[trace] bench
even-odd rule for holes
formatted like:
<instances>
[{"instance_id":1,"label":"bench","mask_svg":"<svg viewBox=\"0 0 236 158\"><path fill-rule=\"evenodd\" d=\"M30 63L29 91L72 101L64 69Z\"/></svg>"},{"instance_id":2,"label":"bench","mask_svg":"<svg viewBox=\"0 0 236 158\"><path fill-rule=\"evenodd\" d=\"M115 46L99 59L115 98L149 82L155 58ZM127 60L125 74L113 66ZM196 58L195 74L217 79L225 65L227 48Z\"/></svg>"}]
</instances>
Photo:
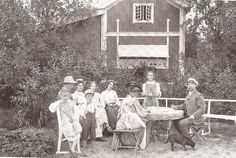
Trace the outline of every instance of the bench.
<instances>
[{"instance_id":1,"label":"bench","mask_svg":"<svg viewBox=\"0 0 236 158\"><path fill-rule=\"evenodd\" d=\"M190 125L188 126L190 130L190 135L192 139L194 136L198 138L203 142L206 143L206 140L203 134L204 130L207 126L207 125L205 122L204 124L196 125Z\"/></svg>"}]
</instances>

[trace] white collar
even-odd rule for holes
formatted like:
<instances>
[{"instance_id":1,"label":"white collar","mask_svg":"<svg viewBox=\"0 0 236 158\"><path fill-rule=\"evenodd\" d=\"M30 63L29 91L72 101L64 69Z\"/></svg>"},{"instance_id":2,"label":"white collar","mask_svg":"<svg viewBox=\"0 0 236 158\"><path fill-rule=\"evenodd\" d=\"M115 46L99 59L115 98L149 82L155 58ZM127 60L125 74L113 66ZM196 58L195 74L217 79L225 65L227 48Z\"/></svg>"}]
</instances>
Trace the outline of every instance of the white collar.
<instances>
[{"instance_id":1,"label":"white collar","mask_svg":"<svg viewBox=\"0 0 236 158\"><path fill-rule=\"evenodd\" d=\"M80 95L85 95L83 94L85 93L81 92L76 91L76 93Z\"/></svg>"},{"instance_id":2,"label":"white collar","mask_svg":"<svg viewBox=\"0 0 236 158\"><path fill-rule=\"evenodd\" d=\"M145 83L152 84L156 83L156 81L154 80L150 81L148 81Z\"/></svg>"}]
</instances>

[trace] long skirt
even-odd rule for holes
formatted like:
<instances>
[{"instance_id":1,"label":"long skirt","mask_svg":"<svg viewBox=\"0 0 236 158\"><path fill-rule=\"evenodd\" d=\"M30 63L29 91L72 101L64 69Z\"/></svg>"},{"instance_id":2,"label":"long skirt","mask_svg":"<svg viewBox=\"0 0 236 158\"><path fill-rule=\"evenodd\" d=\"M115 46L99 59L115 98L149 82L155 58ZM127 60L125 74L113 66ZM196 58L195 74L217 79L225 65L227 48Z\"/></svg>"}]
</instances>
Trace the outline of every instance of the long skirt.
<instances>
[{"instance_id":1,"label":"long skirt","mask_svg":"<svg viewBox=\"0 0 236 158\"><path fill-rule=\"evenodd\" d=\"M97 108L96 113L96 123L97 121L96 136L97 138L102 137L103 137L102 133L104 129L104 124L107 123L108 123L107 115L106 112L105 108L99 108L101 107Z\"/></svg>"},{"instance_id":2,"label":"long skirt","mask_svg":"<svg viewBox=\"0 0 236 158\"><path fill-rule=\"evenodd\" d=\"M139 116L135 113L131 113L127 114L122 114L117 123L117 129L136 129L141 128L142 130L141 138L139 144L140 149L144 149L146 146L146 126L145 124ZM122 142L119 142L123 145L130 145L135 146L136 142L135 143L135 138L132 134L128 133L123 133L121 138ZM116 135L113 135L113 138L111 148L114 149L115 147L116 142L117 144L118 139ZM135 133L137 139L137 134L139 133Z\"/></svg>"},{"instance_id":3,"label":"long skirt","mask_svg":"<svg viewBox=\"0 0 236 158\"><path fill-rule=\"evenodd\" d=\"M118 112L118 106L106 106L105 108L107 115L109 125L111 128L112 129L116 129L117 118Z\"/></svg>"}]
</instances>

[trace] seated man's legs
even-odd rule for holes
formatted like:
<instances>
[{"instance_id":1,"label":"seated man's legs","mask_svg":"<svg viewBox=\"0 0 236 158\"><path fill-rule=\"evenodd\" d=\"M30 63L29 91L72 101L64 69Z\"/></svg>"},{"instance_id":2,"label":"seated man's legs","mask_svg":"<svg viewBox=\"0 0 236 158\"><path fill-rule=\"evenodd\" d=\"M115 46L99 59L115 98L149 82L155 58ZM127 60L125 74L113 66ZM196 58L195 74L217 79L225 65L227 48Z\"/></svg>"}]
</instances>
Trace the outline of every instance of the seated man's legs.
<instances>
[{"instance_id":1,"label":"seated man's legs","mask_svg":"<svg viewBox=\"0 0 236 158\"><path fill-rule=\"evenodd\" d=\"M189 130L187 126L192 125L193 125L193 120L188 118L183 118L185 119L182 119L174 121L174 125L177 130L180 134L182 134L186 136L189 136Z\"/></svg>"}]
</instances>

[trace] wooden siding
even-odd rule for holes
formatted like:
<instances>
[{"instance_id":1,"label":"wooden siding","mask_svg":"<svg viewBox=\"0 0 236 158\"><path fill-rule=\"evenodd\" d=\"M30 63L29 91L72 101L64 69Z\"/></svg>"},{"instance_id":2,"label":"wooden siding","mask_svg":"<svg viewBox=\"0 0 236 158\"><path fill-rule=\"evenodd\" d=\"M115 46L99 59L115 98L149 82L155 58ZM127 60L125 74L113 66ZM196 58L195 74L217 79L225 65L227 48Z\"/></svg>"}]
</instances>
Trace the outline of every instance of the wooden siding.
<instances>
[{"instance_id":1,"label":"wooden siding","mask_svg":"<svg viewBox=\"0 0 236 158\"><path fill-rule=\"evenodd\" d=\"M107 32L116 32L117 25L116 19L120 19L119 24L119 31L122 32L167 32L167 19L170 18L170 27L169 32L179 32L179 18L180 10L170 4L166 1L162 0L124 0L112 8L107 12ZM148 23L137 23L133 24L133 3L154 3L154 24ZM119 44L124 45L163 45L167 44L167 37L153 37L137 36L127 37L123 36L119 38ZM169 67L176 66L178 67L178 62L175 61L179 61L179 37L170 37L169 44L170 42L169 49L169 56L170 54L169 63ZM109 65L109 62L116 63L117 51L116 37L112 37L108 36L107 39L107 61Z\"/></svg>"},{"instance_id":2,"label":"wooden siding","mask_svg":"<svg viewBox=\"0 0 236 158\"><path fill-rule=\"evenodd\" d=\"M73 23L70 24L66 26L65 27L62 32L62 36L66 42L78 49L80 54L83 55L87 55L88 52L92 54L92 53L99 52L101 49L101 16L94 16L96 17L91 17L85 20L80 21Z\"/></svg>"},{"instance_id":3,"label":"wooden siding","mask_svg":"<svg viewBox=\"0 0 236 158\"><path fill-rule=\"evenodd\" d=\"M169 17L170 21L170 32L178 32L179 30L179 9L178 9L170 4L166 1L162 0L124 0L109 10L108 11L108 32L115 32L116 30L116 19L120 19L120 32L136 32L134 31L141 32L166 32L166 21ZM139 23L133 24L133 3L154 3L154 24L148 23Z\"/></svg>"}]
</instances>

